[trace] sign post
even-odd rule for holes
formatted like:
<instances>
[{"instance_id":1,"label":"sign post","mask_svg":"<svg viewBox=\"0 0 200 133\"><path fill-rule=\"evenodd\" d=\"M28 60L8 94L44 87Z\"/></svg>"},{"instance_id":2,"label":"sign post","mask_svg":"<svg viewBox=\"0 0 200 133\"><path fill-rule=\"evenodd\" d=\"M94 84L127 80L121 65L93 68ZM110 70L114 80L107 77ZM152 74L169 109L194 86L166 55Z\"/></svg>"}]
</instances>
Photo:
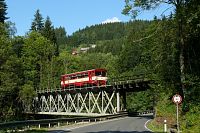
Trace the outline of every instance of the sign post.
<instances>
[{"instance_id":1,"label":"sign post","mask_svg":"<svg viewBox=\"0 0 200 133\"><path fill-rule=\"evenodd\" d=\"M178 106L182 101L182 97L178 94L177 94L173 96L172 101L176 104L177 108L176 107L177 111L176 109L177 113L177 115L176 113L177 117L176 120L177 118L177 132L180 133L179 127L178 116Z\"/></svg>"}]
</instances>

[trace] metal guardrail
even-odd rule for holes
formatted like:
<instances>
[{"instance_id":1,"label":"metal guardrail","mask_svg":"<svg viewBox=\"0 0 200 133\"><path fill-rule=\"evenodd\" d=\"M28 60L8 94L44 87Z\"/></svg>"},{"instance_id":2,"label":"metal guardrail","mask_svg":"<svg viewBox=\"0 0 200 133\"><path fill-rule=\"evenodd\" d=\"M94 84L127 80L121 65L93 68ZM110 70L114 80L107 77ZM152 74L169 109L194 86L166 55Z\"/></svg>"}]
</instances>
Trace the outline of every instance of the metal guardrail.
<instances>
[{"instance_id":1,"label":"metal guardrail","mask_svg":"<svg viewBox=\"0 0 200 133\"><path fill-rule=\"evenodd\" d=\"M60 123L66 123L75 122L73 123L85 121L93 122L100 121L104 120L117 118L122 117L128 116L128 112L120 112L122 113L111 115L100 116L94 117L84 117L70 118L66 118L50 119L34 120L18 121L2 123L0 123L0 130L3 129L14 129L21 128L29 126L34 126L38 125L39 129L41 125L49 125L50 128L50 125L55 124L53 125L57 124L60 125Z\"/></svg>"}]
</instances>

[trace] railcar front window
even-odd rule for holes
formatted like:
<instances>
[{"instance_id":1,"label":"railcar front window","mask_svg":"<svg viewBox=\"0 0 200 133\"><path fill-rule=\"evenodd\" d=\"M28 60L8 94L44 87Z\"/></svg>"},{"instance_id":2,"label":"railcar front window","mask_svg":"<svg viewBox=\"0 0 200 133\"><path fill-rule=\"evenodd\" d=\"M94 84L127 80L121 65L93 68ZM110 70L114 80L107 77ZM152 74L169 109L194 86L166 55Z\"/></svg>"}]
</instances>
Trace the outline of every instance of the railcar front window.
<instances>
[{"instance_id":1,"label":"railcar front window","mask_svg":"<svg viewBox=\"0 0 200 133\"><path fill-rule=\"evenodd\" d=\"M104 71L97 72L99 71L95 72L95 76L100 76L105 77L106 76L106 72Z\"/></svg>"},{"instance_id":2,"label":"railcar front window","mask_svg":"<svg viewBox=\"0 0 200 133\"><path fill-rule=\"evenodd\" d=\"M104 70L102 73L103 78L104 77L106 76L106 72Z\"/></svg>"},{"instance_id":3,"label":"railcar front window","mask_svg":"<svg viewBox=\"0 0 200 133\"><path fill-rule=\"evenodd\" d=\"M95 76L101 76L101 72L95 72Z\"/></svg>"}]
</instances>

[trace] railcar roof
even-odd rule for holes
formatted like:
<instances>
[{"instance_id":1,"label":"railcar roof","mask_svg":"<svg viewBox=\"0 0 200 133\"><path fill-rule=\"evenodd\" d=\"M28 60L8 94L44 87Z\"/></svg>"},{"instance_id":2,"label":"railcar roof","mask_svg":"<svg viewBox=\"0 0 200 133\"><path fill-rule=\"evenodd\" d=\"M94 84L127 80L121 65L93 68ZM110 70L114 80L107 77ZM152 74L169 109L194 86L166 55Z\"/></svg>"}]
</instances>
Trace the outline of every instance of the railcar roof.
<instances>
[{"instance_id":1,"label":"railcar roof","mask_svg":"<svg viewBox=\"0 0 200 133\"><path fill-rule=\"evenodd\" d=\"M61 75L62 76L67 76L80 74L92 71L103 71L107 72L107 70L103 68L96 68L98 69L94 69L83 71L73 73Z\"/></svg>"}]
</instances>

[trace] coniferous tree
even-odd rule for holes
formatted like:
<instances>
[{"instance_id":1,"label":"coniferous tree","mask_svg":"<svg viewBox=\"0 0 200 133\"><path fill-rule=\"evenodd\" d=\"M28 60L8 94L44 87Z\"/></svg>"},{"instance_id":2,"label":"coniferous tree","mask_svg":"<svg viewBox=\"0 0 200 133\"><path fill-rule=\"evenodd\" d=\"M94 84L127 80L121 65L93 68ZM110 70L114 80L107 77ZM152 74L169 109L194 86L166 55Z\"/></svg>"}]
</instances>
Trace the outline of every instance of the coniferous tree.
<instances>
[{"instance_id":1,"label":"coniferous tree","mask_svg":"<svg viewBox=\"0 0 200 133\"><path fill-rule=\"evenodd\" d=\"M56 42L56 38L55 31L49 16L48 15L44 24L44 27L42 31L42 35L52 42L55 46L55 55L58 55L59 53L58 48L59 50L57 43Z\"/></svg>"},{"instance_id":2,"label":"coniferous tree","mask_svg":"<svg viewBox=\"0 0 200 133\"><path fill-rule=\"evenodd\" d=\"M66 34L67 34L64 27L58 27L60 28L55 28L56 42L60 50L65 48L66 46L67 41L67 37Z\"/></svg>"},{"instance_id":3,"label":"coniferous tree","mask_svg":"<svg viewBox=\"0 0 200 133\"><path fill-rule=\"evenodd\" d=\"M39 9L38 9L35 14L34 17L35 17L31 25L31 29L29 30L33 31L36 31L41 32L44 26L43 19L42 15L40 13Z\"/></svg>"},{"instance_id":4,"label":"coniferous tree","mask_svg":"<svg viewBox=\"0 0 200 133\"><path fill-rule=\"evenodd\" d=\"M42 31L42 35L54 43L56 43L56 40L54 28L52 25L52 23L49 16L48 15L44 24L44 27Z\"/></svg>"},{"instance_id":5,"label":"coniferous tree","mask_svg":"<svg viewBox=\"0 0 200 133\"><path fill-rule=\"evenodd\" d=\"M7 6L5 2L5 0L0 0L0 22L3 23L4 23L7 18L8 20L8 17L6 17L7 13L6 14Z\"/></svg>"}]
</instances>

